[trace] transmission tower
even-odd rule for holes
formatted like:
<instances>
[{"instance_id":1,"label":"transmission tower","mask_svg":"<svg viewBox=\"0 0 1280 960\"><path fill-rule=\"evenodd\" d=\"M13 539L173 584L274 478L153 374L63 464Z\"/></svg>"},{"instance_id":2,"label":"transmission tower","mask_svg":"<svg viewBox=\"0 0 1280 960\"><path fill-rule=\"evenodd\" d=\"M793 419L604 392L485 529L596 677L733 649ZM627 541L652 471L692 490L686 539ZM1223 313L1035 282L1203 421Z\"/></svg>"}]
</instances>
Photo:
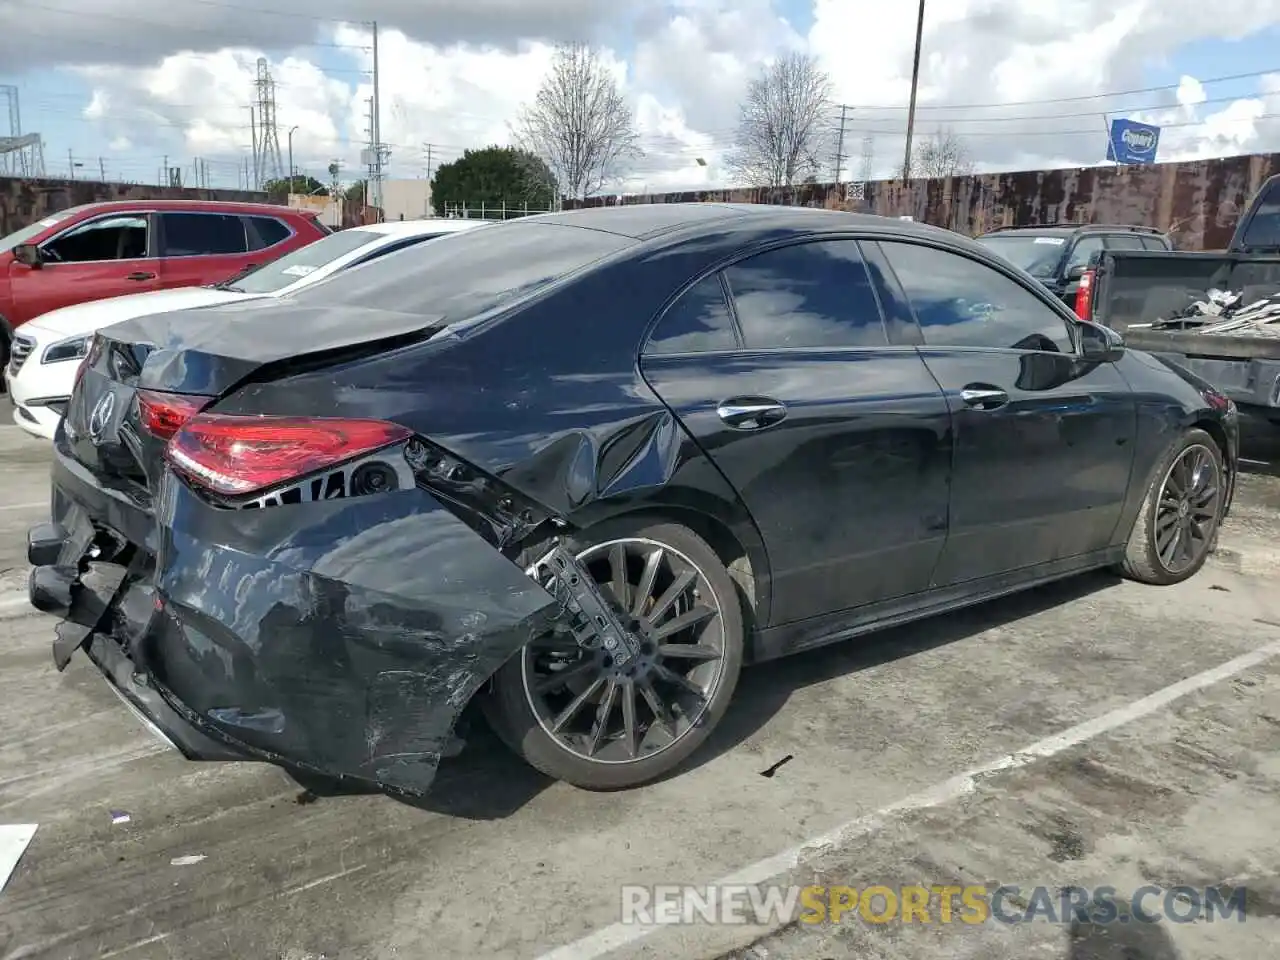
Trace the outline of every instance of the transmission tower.
<instances>
[{"instance_id":1,"label":"transmission tower","mask_svg":"<svg viewBox=\"0 0 1280 960\"><path fill-rule=\"evenodd\" d=\"M284 180L284 165L279 139L276 112L275 85L266 58L258 58L257 63L257 77L255 81L255 112L257 129L255 147L254 165L259 181L256 188L261 189L266 180Z\"/></svg>"},{"instance_id":2,"label":"transmission tower","mask_svg":"<svg viewBox=\"0 0 1280 960\"><path fill-rule=\"evenodd\" d=\"M7 102L7 128L0 136L0 175L31 177L43 177L45 173L42 138L38 133L22 134L18 86L0 85L0 94Z\"/></svg>"},{"instance_id":3,"label":"transmission tower","mask_svg":"<svg viewBox=\"0 0 1280 960\"><path fill-rule=\"evenodd\" d=\"M862 147L861 165L859 178L864 183L868 182L873 178L874 158L874 136L867 136L863 138Z\"/></svg>"}]
</instances>

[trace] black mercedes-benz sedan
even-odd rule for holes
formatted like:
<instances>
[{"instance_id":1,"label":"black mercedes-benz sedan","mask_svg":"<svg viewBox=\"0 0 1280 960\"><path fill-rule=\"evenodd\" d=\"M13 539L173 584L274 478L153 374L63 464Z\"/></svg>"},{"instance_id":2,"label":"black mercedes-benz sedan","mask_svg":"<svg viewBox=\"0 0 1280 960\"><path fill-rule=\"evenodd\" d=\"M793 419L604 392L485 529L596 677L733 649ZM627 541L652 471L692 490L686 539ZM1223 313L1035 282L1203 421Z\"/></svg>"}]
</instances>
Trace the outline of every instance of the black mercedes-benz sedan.
<instances>
[{"instance_id":1,"label":"black mercedes-benz sedan","mask_svg":"<svg viewBox=\"0 0 1280 960\"><path fill-rule=\"evenodd\" d=\"M59 670L82 648L129 704L191 758L253 758L414 794L429 788L462 711L476 698L503 741L541 772L588 789L628 788L665 775L699 747L727 710L741 667L1103 566L1156 586L1180 582L1200 570L1230 504L1237 465L1237 416L1229 399L1171 361L1127 349L1115 332L1081 321L1026 274L958 234L897 220L805 209L706 203L605 208L540 216L484 227L379 259L285 298L156 315L105 328L95 338L55 443L51 521L29 533L32 603L60 615L53 655Z\"/></svg>"}]
</instances>

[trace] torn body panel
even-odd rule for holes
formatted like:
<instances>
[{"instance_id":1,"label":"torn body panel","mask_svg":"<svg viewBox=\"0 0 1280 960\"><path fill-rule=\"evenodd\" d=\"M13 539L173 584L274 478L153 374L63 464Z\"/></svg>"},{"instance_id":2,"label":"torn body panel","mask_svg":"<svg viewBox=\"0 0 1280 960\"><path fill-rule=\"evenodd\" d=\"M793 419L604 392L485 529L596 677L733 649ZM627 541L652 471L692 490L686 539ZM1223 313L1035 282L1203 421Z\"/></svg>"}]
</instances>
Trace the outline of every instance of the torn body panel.
<instances>
[{"instance_id":1,"label":"torn body panel","mask_svg":"<svg viewBox=\"0 0 1280 960\"><path fill-rule=\"evenodd\" d=\"M61 662L81 645L124 697L191 757L249 756L416 793L428 789L461 710L490 675L528 640L550 627L559 608L552 596L420 486L387 494L238 510L207 502L169 472L162 479L151 518L121 493L95 484L58 443L53 468L53 522L64 538L57 560L77 572L64 624L79 624L57 651ZM93 589L89 555L108 517L134 529L150 524L156 531L154 551L138 549L115 588ZM31 561L48 560L52 552L47 533ZM52 566L35 566L32 584L48 580Z\"/></svg>"}]
</instances>

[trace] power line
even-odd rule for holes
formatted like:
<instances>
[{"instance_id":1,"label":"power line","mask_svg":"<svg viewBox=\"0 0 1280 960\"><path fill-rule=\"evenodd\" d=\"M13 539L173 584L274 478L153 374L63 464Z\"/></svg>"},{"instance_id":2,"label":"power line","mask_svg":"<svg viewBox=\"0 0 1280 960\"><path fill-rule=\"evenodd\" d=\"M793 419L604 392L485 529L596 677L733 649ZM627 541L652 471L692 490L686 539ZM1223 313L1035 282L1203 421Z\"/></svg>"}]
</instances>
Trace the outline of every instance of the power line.
<instances>
[{"instance_id":1,"label":"power line","mask_svg":"<svg viewBox=\"0 0 1280 960\"><path fill-rule=\"evenodd\" d=\"M916 110L935 109L992 109L1014 106L1028 106L1080 102L1117 97L1128 96L1179 89L1180 83L1176 83L1095 94L1037 100L1009 101L993 103L917 105ZM1198 80L1202 86L1217 83L1259 78L1271 74L1280 73L1280 66L1267 69ZM903 111L908 109L908 105L877 105L851 104L850 108L860 111L876 110Z\"/></svg>"}]
</instances>

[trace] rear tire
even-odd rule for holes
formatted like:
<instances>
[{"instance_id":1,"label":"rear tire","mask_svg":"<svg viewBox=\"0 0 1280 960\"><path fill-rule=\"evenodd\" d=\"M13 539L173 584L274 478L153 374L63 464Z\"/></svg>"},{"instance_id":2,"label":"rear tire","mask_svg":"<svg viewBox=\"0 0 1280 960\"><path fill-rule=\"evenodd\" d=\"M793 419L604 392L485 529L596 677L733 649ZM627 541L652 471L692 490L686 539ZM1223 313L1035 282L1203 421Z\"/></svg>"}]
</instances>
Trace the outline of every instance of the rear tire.
<instances>
[{"instance_id":1,"label":"rear tire","mask_svg":"<svg viewBox=\"0 0 1280 960\"><path fill-rule=\"evenodd\" d=\"M623 596L621 605L646 648L629 673L612 663L609 653L599 646L584 650L551 637L536 639L498 670L481 707L498 736L523 759L544 774L588 790L605 791L632 788L665 776L696 751L719 723L735 689L743 659L744 623L738 594L726 568L712 549L695 532L675 523L622 519L605 523L568 539L564 544L582 562L607 597ZM532 564L551 547L546 543L522 556L521 563ZM663 635L662 629L678 618L691 625ZM626 586L613 587L619 569L626 571ZM673 594L668 608L656 609Z\"/></svg>"},{"instance_id":2,"label":"rear tire","mask_svg":"<svg viewBox=\"0 0 1280 960\"><path fill-rule=\"evenodd\" d=\"M1226 484L1226 476L1221 452L1211 436L1201 429L1189 429L1173 444L1156 470L1128 539L1120 571L1128 578L1151 585L1171 585L1187 580L1199 571L1216 545Z\"/></svg>"}]
</instances>

